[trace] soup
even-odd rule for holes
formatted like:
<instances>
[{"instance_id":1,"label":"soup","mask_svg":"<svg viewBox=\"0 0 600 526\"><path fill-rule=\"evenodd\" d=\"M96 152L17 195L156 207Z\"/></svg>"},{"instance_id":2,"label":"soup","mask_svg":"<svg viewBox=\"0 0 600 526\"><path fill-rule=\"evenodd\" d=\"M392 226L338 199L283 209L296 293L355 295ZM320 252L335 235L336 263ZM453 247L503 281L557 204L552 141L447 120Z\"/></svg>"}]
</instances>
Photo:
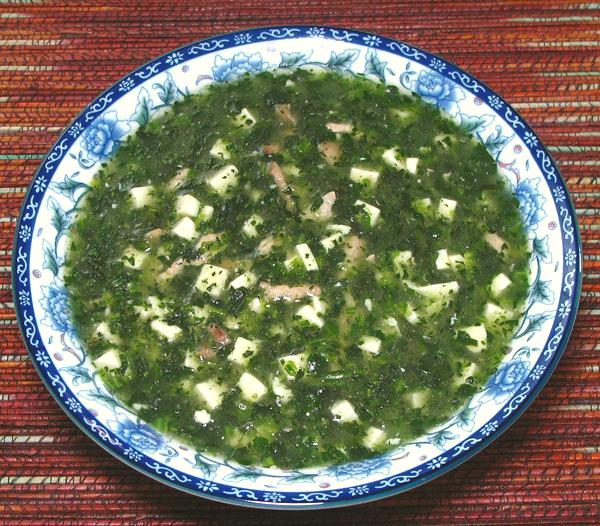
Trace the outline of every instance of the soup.
<instances>
[{"instance_id":1,"label":"soup","mask_svg":"<svg viewBox=\"0 0 600 526\"><path fill-rule=\"evenodd\" d=\"M497 172L496 164L484 147L431 106L392 87L357 77L297 70L283 74L262 73L188 96L128 139L109 164L101 168L73 226L66 280L77 331L107 387L146 422L198 448L244 464L293 468L344 462L382 453L424 433L454 414L485 383L507 350L527 296L529 251L517 202Z\"/></svg>"}]
</instances>

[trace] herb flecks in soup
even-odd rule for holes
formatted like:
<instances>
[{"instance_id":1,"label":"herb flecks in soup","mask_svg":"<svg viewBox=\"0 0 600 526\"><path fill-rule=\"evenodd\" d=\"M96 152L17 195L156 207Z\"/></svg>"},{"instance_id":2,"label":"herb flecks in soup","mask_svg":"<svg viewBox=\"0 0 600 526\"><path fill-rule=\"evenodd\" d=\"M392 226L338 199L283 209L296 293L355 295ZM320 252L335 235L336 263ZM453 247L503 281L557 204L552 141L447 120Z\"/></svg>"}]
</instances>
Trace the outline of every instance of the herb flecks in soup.
<instances>
[{"instance_id":1,"label":"herb flecks in soup","mask_svg":"<svg viewBox=\"0 0 600 526\"><path fill-rule=\"evenodd\" d=\"M144 420L194 446L243 463L286 468L343 462L380 453L429 430L459 409L489 377L506 351L521 312L528 285L528 247L517 203L497 173L497 166L486 150L433 107L389 87L363 79L298 71L283 75L262 74L227 84L212 85L205 93L188 97L126 141L110 164L102 168L74 226L66 278L79 334L107 386Z\"/></svg>"}]
</instances>

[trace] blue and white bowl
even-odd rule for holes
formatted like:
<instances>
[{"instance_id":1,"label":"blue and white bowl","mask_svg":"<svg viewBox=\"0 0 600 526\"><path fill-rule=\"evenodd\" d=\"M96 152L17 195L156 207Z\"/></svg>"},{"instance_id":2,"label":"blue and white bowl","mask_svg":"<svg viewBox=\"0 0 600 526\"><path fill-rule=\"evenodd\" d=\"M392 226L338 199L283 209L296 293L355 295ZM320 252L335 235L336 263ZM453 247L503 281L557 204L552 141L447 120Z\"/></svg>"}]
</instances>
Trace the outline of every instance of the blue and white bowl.
<instances>
[{"instance_id":1,"label":"blue and white bowl","mask_svg":"<svg viewBox=\"0 0 600 526\"><path fill-rule=\"evenodd\" d=\"M67 414L89 436L117 458L149 476L184 491L233 504L260 507L299 508L343 506L381 498L411 489L459 465L495 439L527 408L549 378L565 348L575 318L581 285L581 248L574 210L559 172L538 137L501 97L454 65L404 43L371 34L341 28L292 26L252 29L200 41L164 55L132 72L93 101L68 127L40 165L24 201L16 231L13 261L13 286L19 324L33 362L45 384ZM460 412L423 436L387 454L359 462L297 470L284 470L243 467L186 446L145 424L107 390L91 364L73 326L62 275L69 228L99 166L114 154L125 138L182 97L211 83L230 81L245 73L310 66L361 75L411 91L439 108L486 146L520 203L520 210L532 245L531 284L524 318L499 369Z\"/></svg>"}]
</instances>

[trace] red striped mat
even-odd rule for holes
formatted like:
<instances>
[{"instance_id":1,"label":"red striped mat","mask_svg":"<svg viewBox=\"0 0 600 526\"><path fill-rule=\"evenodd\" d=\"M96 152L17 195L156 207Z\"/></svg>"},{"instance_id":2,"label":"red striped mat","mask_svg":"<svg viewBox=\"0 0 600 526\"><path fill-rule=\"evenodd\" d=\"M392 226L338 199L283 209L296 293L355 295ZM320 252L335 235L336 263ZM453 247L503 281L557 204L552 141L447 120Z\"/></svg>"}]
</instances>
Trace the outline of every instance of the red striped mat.
<instances>
[{"instance_id":1,"label":"red striped mat","mask_svg":"<svg viewBox=\"0 0 600 526\"><path fill-rule=\"evenodd\" d=\"M431 1L295 0L248 0L108 1L0 0L0 524L213 524L242 525L277 523L296 524L600 524L600 4L580 1ZM288 23L342 25L398 38L448 58L484 81L517 107L544 140L562 170L577 207L585 254L583 291L578 319L568 348L552 379L534 404L506 434L463 466L427 485L405 494L356 508L317 512L269 512L240 509L181 494L130 470L86 438L59 409L38 378L26 354L16 324L10 287L10 259L15 220L26 188L39 161L65 126L90 99L129 71L153 57L185 43L219 33L246 27Z\"/></svg>"}]
</instances>

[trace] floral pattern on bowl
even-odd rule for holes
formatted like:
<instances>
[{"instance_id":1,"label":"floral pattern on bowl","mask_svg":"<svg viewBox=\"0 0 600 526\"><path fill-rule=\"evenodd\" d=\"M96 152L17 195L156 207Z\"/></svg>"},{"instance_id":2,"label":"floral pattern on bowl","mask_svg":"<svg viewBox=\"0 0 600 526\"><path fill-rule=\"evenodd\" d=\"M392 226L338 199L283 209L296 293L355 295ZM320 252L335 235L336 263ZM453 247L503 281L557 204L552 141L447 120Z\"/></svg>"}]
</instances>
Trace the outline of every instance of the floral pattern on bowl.
<instances>
[{"instance_id":1,"label":"floral pattern on bowl","mask_svg":"<svg viewBox=\"0 0 600 526\"><path fill-rule=\"evenodd\" d=\"M62 135L41 164L26 197L17 226L13 264L13 283L19 323L32 360L51 393L80 428L116 457L156 479L193 494L232 503L264 507L291 507L340 506L380 498L415 487L465 461L505 430L531 402L548 379L563 352L574 321L580 292L581 250L574 211L561 176L541 142L511 107L484 85L450 63L401 42L342 28L290 26L247 30L197 42L164 55L132 72L93 101ZM435 105L487 147L520 203L520 210L532 245L531 284L524 318L512 341L511 349L489 382L459 413L423 436L387 454L358 462L298 470L280 470L241 466L188 447L148 426L107 391L91 364L72 326L62 274L69 228L99 164L109 159L125 138L186 94L196 92L208 83L229 81L248 73L299 67L320 68L361 75L397 86Z\"/></svg>"}]
</instances>

